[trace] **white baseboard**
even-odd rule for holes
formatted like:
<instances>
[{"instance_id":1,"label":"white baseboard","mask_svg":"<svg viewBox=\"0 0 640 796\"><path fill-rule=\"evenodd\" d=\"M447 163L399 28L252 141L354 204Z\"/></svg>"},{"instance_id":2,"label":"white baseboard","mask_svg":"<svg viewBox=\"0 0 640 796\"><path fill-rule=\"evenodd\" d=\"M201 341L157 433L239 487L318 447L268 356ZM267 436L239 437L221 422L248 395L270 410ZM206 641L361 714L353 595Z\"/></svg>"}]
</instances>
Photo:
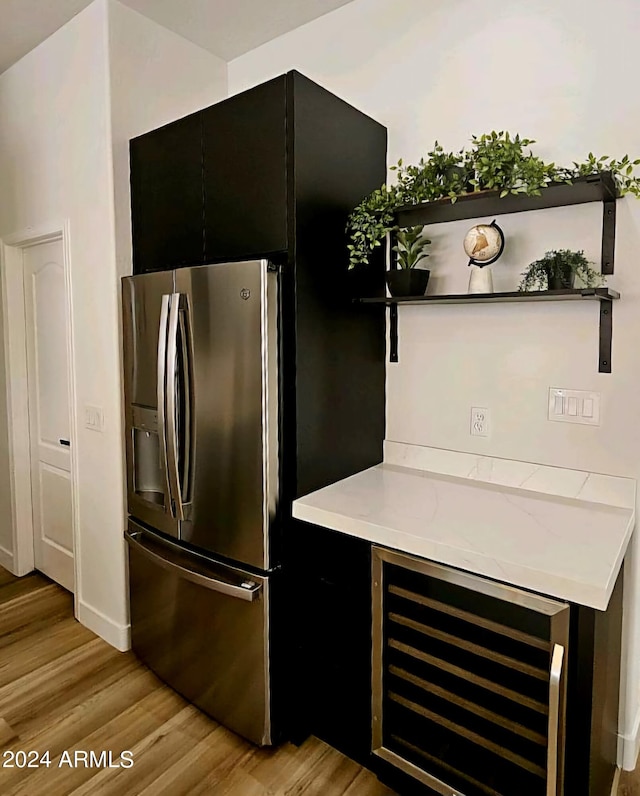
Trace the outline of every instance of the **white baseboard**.
<instances>
[{"instance_id":1,"label":"white baseboard","mask_svg":"<svg viewBox=\"0 0 640 796\"><path fill-rule=\"evenodd\" d=\"M640 749L640 709L633 724L633 731L629 734L623 735L619 735L619 740L621 744L622 753L619 757L619 764L624 771L632 771L635 769Z\"/></svg>"},{"instance_id":2,"label":"white baseboard","mask_svg":"<svg viewBox=\"0 0 640 796\"><path fill-rule=\"evenodd\" d=\"M111 645L120 651L126 651L131 648L130 637L130 625L122 625L115 622L101 612L88 605L80 600L77 600L75 609L76 617L80 623L91 630Z\"/></svg>"},{"instance_id":3,"label":"white baseboard","mask_svg":"<svg viewBox=\"0 0 640 796\"><path fill-rule=\"evenodd\" d=\"M17 574L14 569L14 557L12 552L1 546L0 547L0 566L6 569L13 574Z\"/></svg>"}]
</instances>

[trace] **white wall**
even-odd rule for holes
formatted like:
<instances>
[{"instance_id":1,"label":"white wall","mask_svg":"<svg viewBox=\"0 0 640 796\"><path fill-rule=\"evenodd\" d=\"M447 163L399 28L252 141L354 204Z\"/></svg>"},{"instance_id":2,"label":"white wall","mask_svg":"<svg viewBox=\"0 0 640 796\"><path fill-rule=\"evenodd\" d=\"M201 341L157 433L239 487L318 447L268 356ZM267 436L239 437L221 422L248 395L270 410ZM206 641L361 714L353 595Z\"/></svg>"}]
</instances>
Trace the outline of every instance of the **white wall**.
<instances>
[{"instance_id":1,"label":"white wall","mask_svg":"<svg viewBox=\"0 0 640 796\"><path fill-rule=\"evenodd\" d=\"M74 419L78 469L79 573L76 595L77 617L120 649L128 647L128 620L123 533L125 518L121 385L120 296L119 274L130 272L127 138L221 98L226 94L226 69L218 59L110 0L98 0L0 77L0 237L65 219L69 219L75 384L78 410ZM0 497L8 493L8 476L6 415L0 411ZM84 405L102 406L105 420L104 434L84 429ZM8 542L3 518L0 545Z\"/></svg>"},{"instance_id":2,"label":"white wall","mask_svg":"<svg viewBox=\"0 0 640 796\"><path fill-rule=\"evenodd\" d=\"M544 0L507 4L499 0L451 0L445 3L426 3L422 0L357 0L229 63L229 85L231 94L295 67L389 127L389 161L417 162L437 138L447 148L459 148L474 134L496 129L516 130L539 141L538 152L547 159L567 163L590 152L639 155L640 98L634 77L640 72L640 52L636 40L640 22L637 0L613 0L604 7L596 0ZM512 305L405 307L400 310L400 362L387 368L387 438L393 440L640 478L640 364L637 354L640 337L640 277L635 256L640 244L640 202L630 197L619 203L616 272L608 283L624 296L614 307L612 375L597 373L598 306L568 303ZM602 208L594 205L499 218L507 237L507 251L494 270L496 289L514 289L525 265L552 247L584 248L587 255L598 261ZM634 766L640 711L639 561L634 548L626 564L625 644L627 659L621 733L627 738L625 766ZM471 221L428 228L433 245L431 292L465 292L468 273L461 240ZM551 386L600 391L602 395L602 424L599 428L553 423L546 419L547 390ZM493 424L491 439L469 437L470 406L490 407Z\"/></svg>"},{"instance_id":3,"label":"white wall","mask_svg":"<svg viewBox=\"0 0 640 796\"><path fill-rule=\"evenodd\" d=\"M0 170L3 188L0 198L0 235L9 235L25 229L68 219L70 234L70 263L75 382L78 415L73 419L78 470L77 496L80 548L77 552L79 580L76 586L76 613L85 621L106 624L119 644L125 639L127 623L122 542L122 477L118 380L118 339L113 320L116 309L112 179L107 58L106 7L103 1L95 2L0 77ZM104 433L85 430L82 420L84 404L103 406L105 419ZM98 569L90 571L92 561L98 562Z\"/></svg>"}]
</instances>

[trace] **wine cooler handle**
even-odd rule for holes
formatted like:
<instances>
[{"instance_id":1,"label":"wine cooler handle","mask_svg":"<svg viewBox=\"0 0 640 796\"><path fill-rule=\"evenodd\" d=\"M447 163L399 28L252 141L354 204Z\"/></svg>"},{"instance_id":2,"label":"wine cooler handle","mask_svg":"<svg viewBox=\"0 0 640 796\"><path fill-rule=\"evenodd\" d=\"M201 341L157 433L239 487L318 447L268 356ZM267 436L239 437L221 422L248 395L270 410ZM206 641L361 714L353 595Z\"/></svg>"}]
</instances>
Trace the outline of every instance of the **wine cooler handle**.
<instances>
[{"instance_id":1,"label":"wine cooler handle","mask_svg":"<svg viewBox=\"0 0 640 796\"><path fill-rule=\"evenodd\" d=\"M561 688L565 650L563 646L555 644L553 648L551 663L549 685L548 741L547 758L547 781L546 796L559 796L558 789L559 768L558 763L560 752L559 748L560 736L560 726Z\"/></svg>"}]
</instances>

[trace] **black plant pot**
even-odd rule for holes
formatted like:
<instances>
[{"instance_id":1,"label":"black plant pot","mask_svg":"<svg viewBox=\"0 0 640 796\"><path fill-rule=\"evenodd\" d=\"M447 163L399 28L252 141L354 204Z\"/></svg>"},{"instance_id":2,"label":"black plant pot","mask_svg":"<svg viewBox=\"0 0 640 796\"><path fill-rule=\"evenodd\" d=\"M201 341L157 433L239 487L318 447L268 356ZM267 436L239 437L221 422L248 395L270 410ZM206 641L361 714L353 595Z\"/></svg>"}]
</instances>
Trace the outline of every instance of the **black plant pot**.
<instances>
[{"instance_id":1,"label":"black plant pot","mask_svg":"<svg viewBox=\"0 0 640 796\"><path fill-rule=\"evenodd\" d=\"M430 276L430 271L425 269L412 269L401 269L391 270L386 272L386 279L391 295L396 297L421 296L425 294Z\"/></svg>"},{"instance_id":2,"label":"black plant pot","mask_svg":"<svg viewBox=\"0 0 640 796\"><path fill-rule=\"evenodd\" d=\"M470 183L474 176L473 171L460 165L451 166L445 170L445 178L448 183L452 180L454 176L458 176L460 193L474 192L474 186Z\"/></svg>"},{"instance_id":3,"label":"black plant pot","mask_svg":"<svg viewBox=\"0 0 640 796\"><path fill-rule=\"evenodd\" d=\"M572 289L574 286L575 274L569 265L560 269L554 269L554 271L548 274L548 289L553 290Z\"/></svg>"}]
</instances>

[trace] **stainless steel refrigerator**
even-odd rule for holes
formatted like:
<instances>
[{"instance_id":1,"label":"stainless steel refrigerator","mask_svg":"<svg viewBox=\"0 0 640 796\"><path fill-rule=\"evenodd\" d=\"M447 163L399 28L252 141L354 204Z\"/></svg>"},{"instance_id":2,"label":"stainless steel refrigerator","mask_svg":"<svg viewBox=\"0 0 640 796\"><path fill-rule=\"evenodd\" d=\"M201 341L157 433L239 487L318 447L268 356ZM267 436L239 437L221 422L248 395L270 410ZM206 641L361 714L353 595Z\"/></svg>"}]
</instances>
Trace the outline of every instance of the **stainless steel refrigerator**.
<instances>
[{"instance_id":1,"label":"stainless steel refrigerator","mask_svg":"<svg viewBox=\"0 0 640 796\"><path fill-rule=\"evenodd\" d=\"M163 271L123 279L125 401L130 599L133 650L158 676L218 721L259 745L273 742L271 652L269 630L275 563L271 555L271 535L278 503L278 276L265 259Z\"/></svg>"}]
</instances>

